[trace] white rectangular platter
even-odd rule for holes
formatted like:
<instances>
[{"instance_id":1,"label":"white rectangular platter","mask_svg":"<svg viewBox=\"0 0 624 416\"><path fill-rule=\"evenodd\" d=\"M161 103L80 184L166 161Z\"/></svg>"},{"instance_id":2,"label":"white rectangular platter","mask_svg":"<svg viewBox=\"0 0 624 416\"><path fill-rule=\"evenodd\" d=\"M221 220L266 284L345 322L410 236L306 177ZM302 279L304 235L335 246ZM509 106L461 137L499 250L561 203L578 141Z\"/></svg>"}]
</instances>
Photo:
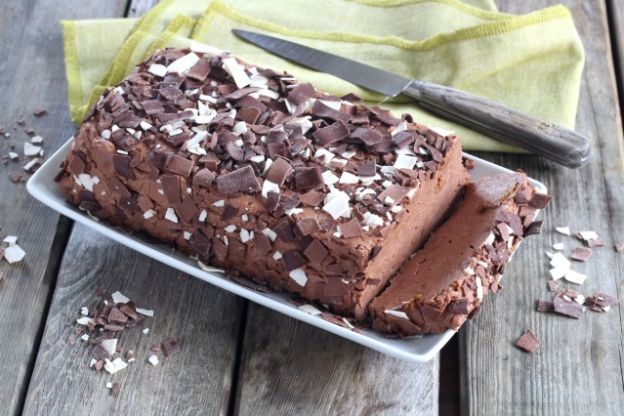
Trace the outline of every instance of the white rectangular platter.
<instances>
[{"instance_id":1,"label":"white rectangular platter","mask_svg":"<svg viewBox=\"0 0 624 416\"><path fill-rule=\"evenodd\" d=\"M400 359L415 362L425 362L433 358L456 332L450 330L442 334L400 339L390 339L372 330L354 331L346 327L340 326L299 308L289 301L290 295L282 293L262 293L237 283L217 271L206 271L199 267L197 262L165 245L148 242L94 219L65 201L64 196L54 181L61 163L70 149L73 140L69 140L32 176L27 185L28 192L35 198L56 211L95 230L113 240L167 265L264 306L370 348ZM482 177L510 171L504 168L464 153L467 158L474 160L476 166L470 172L474 181ZM547 193L546 186L530 178L530 183L543 193Z\"/></svg>"}]
</instances>

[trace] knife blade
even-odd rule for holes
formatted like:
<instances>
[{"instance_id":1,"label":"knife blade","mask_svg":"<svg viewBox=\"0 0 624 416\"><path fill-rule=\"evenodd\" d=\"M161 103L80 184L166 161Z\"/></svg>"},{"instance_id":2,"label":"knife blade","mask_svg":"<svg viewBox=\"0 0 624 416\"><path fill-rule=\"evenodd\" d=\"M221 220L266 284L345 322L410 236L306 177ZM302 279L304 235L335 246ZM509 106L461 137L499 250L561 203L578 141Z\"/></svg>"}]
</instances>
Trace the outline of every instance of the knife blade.
<instances>
[{"instance_id":1,"label":"knife blade","mask_svg":"<svg viewBox=\"0 0 624 416\"><path fill-rule=\"evenodd\" d=\"M411 79L336 55L283 39L258 33L237 29L232 32L241 38L270 52L286 59L310 68L336 76L359 86L393 97L403 94L414 99L419 106L430 112L499 140L544 156L562 165L572 168L580 167L589 160L591 147L588 139L574 131L534 117L490 100L448 87L428 82Z\"/></svg>"}]
</instances>

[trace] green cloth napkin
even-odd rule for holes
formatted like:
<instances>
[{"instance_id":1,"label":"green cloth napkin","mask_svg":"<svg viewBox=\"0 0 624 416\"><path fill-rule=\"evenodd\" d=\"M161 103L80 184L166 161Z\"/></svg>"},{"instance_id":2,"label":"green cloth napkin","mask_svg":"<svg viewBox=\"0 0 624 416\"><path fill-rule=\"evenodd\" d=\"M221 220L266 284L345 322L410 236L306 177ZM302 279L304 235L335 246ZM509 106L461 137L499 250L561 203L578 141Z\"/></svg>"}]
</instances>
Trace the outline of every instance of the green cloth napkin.
<instances>
[{"instance_id":1,"label":"green cloth napkin","mask_svg":"<svg viewBox=\"0 0 624 416\"><path fill-rule=\"evenodd\" d=\"M570 13L564 6L557 6L518 16L498 12L490 0L326 0L322 2L306 0L272 0L268 8L266 2L243 0L206 0L200 1L164 0L138 20L121 19L63 22L70 108L74 121L79 123L100 94L123 79L133 67L156 49L169 46L186 46L192 41L199 41L231 52L242 59L257 65L290 72L299 79L311 82L318 88L337 95L355 92L370 103L381 104L399 114L409 112L420 122L453 131L462 136L464 148L470 150L513 151L517 149L425 112L403 97L389 99L327 74L316 72L291 63L236 38L230 31L234 28L243 28L286 38L379 67L406 76L435 82L472 92L541 118L573 128L577 106L584 53ZM104 33L116 32L114 39L101 40Z\"/></svg>"}]
</instances>

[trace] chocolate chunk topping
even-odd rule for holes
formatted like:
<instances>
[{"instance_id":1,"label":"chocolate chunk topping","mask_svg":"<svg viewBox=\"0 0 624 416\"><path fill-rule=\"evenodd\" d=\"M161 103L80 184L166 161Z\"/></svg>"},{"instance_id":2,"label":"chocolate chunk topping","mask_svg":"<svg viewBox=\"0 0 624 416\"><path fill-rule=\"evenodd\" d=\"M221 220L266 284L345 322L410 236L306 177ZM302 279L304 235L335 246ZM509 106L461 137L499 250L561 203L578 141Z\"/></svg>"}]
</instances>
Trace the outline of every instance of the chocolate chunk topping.
<instances>
[{"instance_id":1,"label":"chocolate chunk topping","mask_svg":"<svg viewBox=\"0 0 624 416\"><path fill-rule=\"evenodd\" d=\"M291 164L284 158L278 157L274 161L266 175L266 180L267 180L282 187L286 179L292 170Z\"/></svg>"},{"instance_id":2,"label":"chocolate chunk topping","mask_svg":"<svg viewBox=\"0 0 624 416\"><path fill-rule=\"evenodd\" d=\"M200 81L204 81L207 77L211 70L210 60L205 59L200 59L188 72L187 70L186 76L195 80Z\"/></svg>"},{"instance_id":3,"label":"chocolate chunk topping","mask_svg":"<svg viewBox=\"0 0 624 416\"><path fill-rule=\"evenodd\" d=\"M180 183L178 177L173 175L162 175L161 180L163 188L165 195L170 204L175 206L181 203L181 194Z\"/></svg>"},{"instance_id":4,"label":"chocolate chunk topping","mask_svg":"<svg viewBox=\"0 0 624 416\"><path fill-rule=\"evenodd\" d=\"M311 110L312 114L318 117L325 118L336 121L339 120L343 121L347 121L350 117L349 115L340 111L334 109L326 105L318 99L314 104Z\"/></svg>"},{"instance_id":5,"label":"chocolate chunk topping","mask_svg":"<svg viewBox=\"0 0 624 416\"><path fill-rule=\"evenodd\" d=\"M283 257L286 268L289 271L299 268L306 264L306 261L299 251L291 250L283 253Z\"/></svg>"},{"instance_id":6,"label":"chocolate chunk topping","mask_svg":"<svg viewBox=\"0 0 624 416\"><path fill-rule=\"evenodd\" d=\"M177 155L173 155L169 161L166 167L168 171L185 177L189 177L192 171L194 165L192 161L181 156Z\"/></svg>"},{"instance_id":7,"label":"chocolate chunk topping","mask_svg":"<svg viewBox=\"0 0 624 416\"><path fill-rule=\"evenodd\" d=\"M531 353L535 351L539 347L541 343L540 341L534 333L527 329L521 337L515 342L515 346L527 352Z\"/></svg>"},{"instance_id":8,"label":"chocolate chunk topping","mask_svg":"<svg viewBox=\"0 0 624 416\"><path fill-rule=\"evenodd\" d=\"M552 198L551 196L545 194L537 193L538 192L534 193L529 203L532 206L539 209L545 208L550 202Z\"/></svg>"},{"instance_id":9,"label":"chocolate chunk topping","mask_svg":"<svg viewBox=\"0 0 624 416\"><path fill-rule=\"evenodd\" d=\"M315 218L303 218L297 222L296 226L299 233L303 236L307 236L317 231L318 229L318 224Z\"/></svg>"},{"instance_id":10,"label":"chocolate chunk topping","mask_svg":"<svg viewBox=\"0 0 624 416\"><path fill-rule=\"evenodd\" d=\"M296 105L302 104L314 95L315 91L312 85L308 83L304 84L301 84L292 89L288 95L287 99Z\"/></svg>"},{"instance_id":11,"label":"chocolate chunk topping","mask_svg":"<svg viewBox=\"0 0 624 416\"><path fill-rule=\"evenodd\" d=\"M469 312L470 302L468 298L461 298L461 299L450 301L445 310L450 313L467 315Z\"/></svg>"},{"instance_id":12,"label":"chocolate chunk topping","mask_svg":"<svg viewBox=\"0 0 624 416\"><path fill-rule=\"evenodd\" d=\"M524 237L531 235L539 234L541 232L542 222L543 221L537 221L533 222L528 226L524 232Z\"/></svg>"},{"instance_id":13,"label":"chocolate chunk topping","mask_svg":"<svg viewBox=\"0 0 624 416\"><path fill-rule=\"evenodd\" d=\"M193 177L193 185L205 188L209 188L209 186L213 183L216 178L216 174L208 169L205 168L198 171Z\"/></svg>"},{"instance_id":14,"label":"chocolate chunk topping","mask_svg":"<svg viewBox=\"0 0 624 416\"><path fill-rule=\"evenodd\" d=\"M317 240L313 240L307 247L304 252L304 254L309 260L312 264L319 265L322 263L329 254L329 253L325 247L321 242Z\"/></svg>"},{"instance_id":15,"label":"chocolate chunk topping","mask_svg":"<svg viewBox=\"0 0 624 416\"><path fill-rule=\"evenodd\" d=\"M320 205L324 198L324 192L316 190L312 190L300 195L299 200L303 205L311 207L315 207Z\"/></svg>"},{"instance_id":16,"label":"chocolate chunk topping","mask_svg":"<svg viewBox=\"0 0 624 416\"><path fill-rule=\"evenodd\" d=\"M117 172L122 176L129 179L135 179L135 176L130 167L131 156L127 155L115 154L112 157L114 167Z\"/></svg>"},{"instance_id":17,"label":"chocolate chunk topping","mask_svg":"<svg viewBox=\"0 0 624 416\"><path fill-rule=\"evenodd\" d=\"M352 219L343 224L340 225L340 229L343 237L348 238L360 237L362 234L362 229L360 223L356 218L352 218Z\"/></svg>"},{"instance_id":18,"label":"chocolate chunk topping","mask_svg":"<svg viewBox=\"0 0 624 416\"><path fill-rule=\"evenodd\" d=\"M163 106L160 102L159 100L148 100L142 102L141 105L143 109L147 115L161 114L165 111Z\"/></svg>"},{"instance_id":19,"label":"chocolate chunk topping","mask_svg":"<svg viewBox=\"0 0 624 416\"><path fill-rule=\"evenodd\" d=\"M324 146L337 142L343 139L349 135L349 131L343 121L338 121L333 124L327 127L321 128L315 131L313 134L314 139L320 144Z\"/></svg>"},{"instance_id":20,"label":"chocolate chunk topping","mask_svg":"<svg viewBox=\"0 0 624 416\"><path fill-rule=\"evenodd\" d=\"M359 176L366 177L371 177L375 175L376 173L376 164L374 160L369 160L363 164L358 167L357 172Z\"/></svg>"},{"instance_id":21,"label":"chocolate chunk topping","mask_svg":"<svg viewBox=\"0 0 624 416\"><path fill-rule=\"evenodd\" d=\"M540 300L536 301L536 310L539 312L554 312L554 306L553 302L547 301Z\"/></svg>"},{"instance_id":22,"label":"chocolate chunk topping","mask_svg":"<svg viewBox=\"0 0 624 416\"><path fill-rule=\"evenodd\" d=\"M315 166L315 167L300 168L296 170L295 178L295 182L297 190L303 192L321 187L324 183L321 174L320 168Z\"/></svg>"},{"instance_id":23,"label":"chocolate chunk topping","mask_svg":"<svg viewBox=\"0 0 624 416\"><path fill-rule=\"evenodd\" d=\"M249 165L245 166L227 174L219 176L216 181L218 192L225 195L233 195L241 193L254 193L259 192L261 188L256 177L253 168Z\"/></svg>"}]
</instances>

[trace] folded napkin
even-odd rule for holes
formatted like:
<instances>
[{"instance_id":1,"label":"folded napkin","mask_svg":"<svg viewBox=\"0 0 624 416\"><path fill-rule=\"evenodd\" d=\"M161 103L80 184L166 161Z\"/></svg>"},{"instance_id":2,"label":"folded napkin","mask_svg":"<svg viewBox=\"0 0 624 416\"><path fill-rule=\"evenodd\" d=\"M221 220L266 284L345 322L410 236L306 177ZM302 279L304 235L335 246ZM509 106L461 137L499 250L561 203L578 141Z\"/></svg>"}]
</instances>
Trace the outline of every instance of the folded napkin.
<instances>
[{"instance_id":1,"label":"folded napkin","mask_svg":"<svg viewBox=\"0 0 624 416\"><path fill-rule=\"evenodd\" d=\"M193 41L205 43L230 52L248 62L278 70L284 70L322 90L338 95L355 92L371 104L381 104L399 114L411 113L419 122L453 131L462 137L465 150L519 151L515 148L421 110L408 99L384 97L327 74L310 70L277 57L234 36L230 29L243 28L280 37L376 66L407 77L425 80L462 89L570 128L574 127L584 55L581 43L570 13L564 6L556 6L524 15L514 15L498 12L491 0L326 0L322 2L306 0L274 0L270 2L242 0L200 0L191 2L180 0L164 0L139 19L123 19L63 21L69 102L73 120L79 123L102 92L122 80L134 66L157 49L170 46L187 46Z\"/></svg>"}]
</instances>

